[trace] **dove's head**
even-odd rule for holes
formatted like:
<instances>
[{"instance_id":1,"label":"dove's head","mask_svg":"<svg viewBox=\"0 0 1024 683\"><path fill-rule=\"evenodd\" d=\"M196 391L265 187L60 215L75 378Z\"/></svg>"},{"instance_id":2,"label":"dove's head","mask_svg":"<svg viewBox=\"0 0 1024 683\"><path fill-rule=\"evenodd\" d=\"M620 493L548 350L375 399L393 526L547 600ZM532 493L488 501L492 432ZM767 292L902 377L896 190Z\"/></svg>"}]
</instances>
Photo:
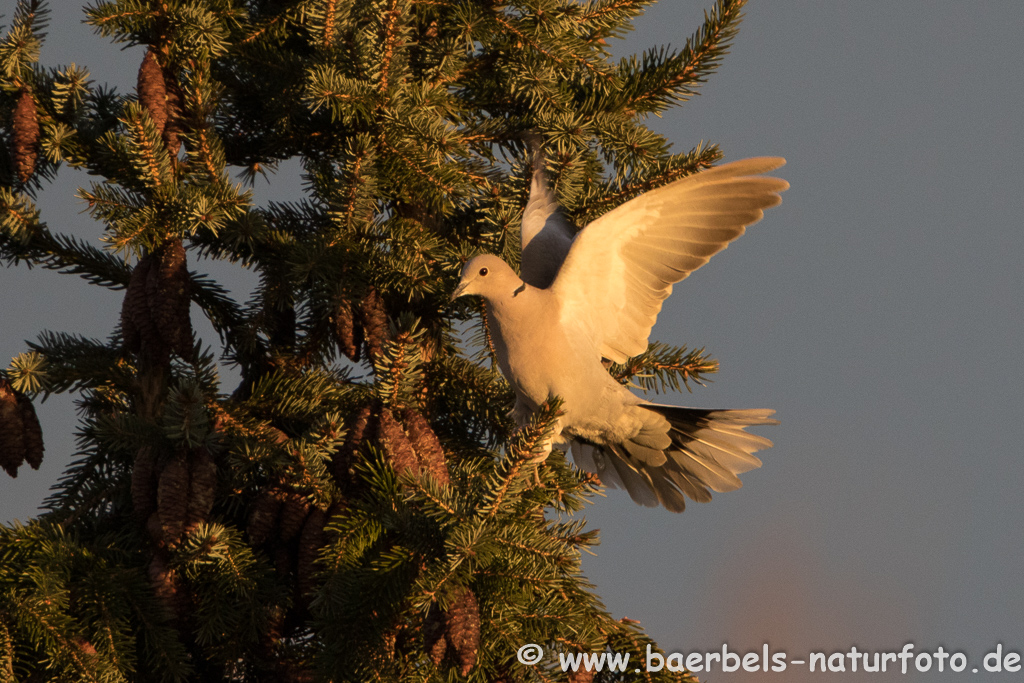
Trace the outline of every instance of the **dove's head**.
<instances>
[{"instance_id":1,"label":"dove's head","mask_svg":"<svg viewBox=\"0 0 1024 683\"><path fill-rule=\"evenodd\" d=\"M503 260L496 256L485 254L473 258L465 264L459 284L453 294L452 300L465 295L480 295L486 299L494 297L506 290L510 294L524 285L516 274Z\"/></svg>"}]
</instances>

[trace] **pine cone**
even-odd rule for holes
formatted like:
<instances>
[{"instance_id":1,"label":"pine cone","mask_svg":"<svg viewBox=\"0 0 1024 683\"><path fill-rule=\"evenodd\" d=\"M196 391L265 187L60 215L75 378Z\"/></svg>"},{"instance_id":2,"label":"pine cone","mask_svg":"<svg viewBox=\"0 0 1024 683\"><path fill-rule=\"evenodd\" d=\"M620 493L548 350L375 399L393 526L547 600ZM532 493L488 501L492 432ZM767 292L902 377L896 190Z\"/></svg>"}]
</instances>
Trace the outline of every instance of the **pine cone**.
<instances>
[{"instance_id":1,"label":"pine cone","mask_svg":"<svg viewBox=\"0 0 1024 683\"><path fill-rule=\"evenodd\" d=\"M359 307L359 321L363 330L368 355L371 361L375 359L382 352L388 329L387 317L382 300L377 290L371 287Z\"/></svg>"},{"instance_id":2,"label":"pine cone","mask_svg":"<svg viewBox=\"0 0 1024 683\"><path fill-rule=\"evenodd\" d=\"M156 508L156 498L155 491L157 483L156 471L157 461L157 455L155 449L145 444L139 450L136 456L132 472L131 492L134 511L139 520L147 520Z\"/></svg>"},{"instance_id":3,"label":"pine cone","mask_svg":"<svg viewBox=\"0 0 1024 683\"><path fill-rule=\"evenodd\" d=\"M416 452L421 469L430 474L438 482L447 485L450 480L443 449L436 435L423 415L415 409L407 408L402 411L402 419L404 423L406 432Z\"/></svg>"},{"instance_id":4,"label":"pine cone","mask_svg":"<svg viewBox=\"0 0 1024 683\"><path fill-rule=\"evenodd\" d=\"M376 432L378 419L374 416L371 406L367 405L360 408L347 432L345 442L334 455L331 467L332 473L336 481L343 485L349 482L352 475L350 470L355 460L358 449L367 436Z\"/></svg>"},{"instance_id":5,"label":"pine cone","mask_svg":"<svg viewBox=\"0 0 1024 683\"><path fill-rule=\"evenodd\" d=\"M38 143L40 132L35 100L29 88L23 87L20 92L13 114L13 124L12 149L17 176L22 183L28 182L35 170L38 153Z\"/></svg>"},{"instance_id":6,"label":"pine cone","mask_svg":"<svg viewBox=\"0 0 1024 683\"><path fill-rule=\"evenodd\" d=\"M380 415L378 427L378 441L386 452L396 472L402 474L408 471L419 472L419 464L416 454L408 437L389 409L383 409Z\"/></svg>"},{"instance_id":7,"label":"pine cone","mask_svg":"<svg viewBox=\"0 0 1024 683\"><path fill-rule=\"evenodd\" d=\"M297 581L299 593L303 595L308 595L314 587L315 564L320 550L323 546L325 537L324 529L327 519L326 513L315 507L310 513L305 522L300 537L297 555Z\"/></svg>"},{"instance_id":8,"label":"pine cone","mask_svg":"<svg viewBox=\"0 0 1024 683\"><path fill-rule=\"evenodd\" d=\"M163 527L160 520L160 514L154 510L146 520L146 530L154 545L159 548L166 548L166 543L164 537Z\"/></svg>"},{"instance_id":9,"label":"pine cone","mask_svg":"<svg viewBox=\"0 0 1024 683\"><path fill-rule=\"evenodd\" d=\"M153 48L149 48L142 62L138 73L137 84L137 90L139 101L153 121L160 135L163 135L168 115L167 92L163 72L157 60L156 54Z\"/></svg>"},{"instance_id":10,"label":"pine cone","mask_svg":"<svg viewBox=\"0 0 1024 683\"><path fill-rule=\"evenodd\" d=\"M576 671L570 671L568 674L568 679L569 683L592 683L595 675L595 672L586 668L582 663Z\"/></svg>"},{"instance_id":11,"label":"pine cone","mask_svg":"<svg viewBox=\"0 0 1024 683\"><path fill-rule=\"evenodd\" d=\"M150 306L147 287L151 272L158 270L158 259L152 252L141 259L133 269L123 303L121 315L122 333L127 351L135 353L144 353L159 364L165 363L168 357L167 345L156 328Z\"/></svg>"},{"instance_id":12,"label":"pine cone","mask_svg":"<svg viewBox=\"0 0 1024 683\"><path fill-rule=\"evenodd\" d=\"M25 459L25 432L17 393L6 378L0 376L0 465L12 478L16 478L18 469Z\"/></svg>"},{"instance_id":13,"label":"pine cone","mask_svg":"<svg viewBox=\"0 0 1024 683\"><path fill-rule=\"evenodd\" d=\"M158 511L164 538L166 542L172 545L176 543L180 538L184 529L188 507L189 469L185 458L180 452L166 464L159 478L158 489Z\"/></svg>"},{"instance_id":14,"label":"pine cone","mask_svg":"<svg viewBox=\"0 0 1024 683\"><path fill-rule=\"evenodd\" d=\"M274 548L273 558L276 572L280 578L287 578L291 573L294 566L294 552L289 544L281 543Z\"/></svg>"},{"instance_id":15,"label":"pine cone","mask_svg":"<svg viewBox=\"0 0 1024 683\"><path fill-rule=\"evenodd\" d=\"M76 636L73 640L75 646L82 655L84 655L87 661L93 658L97 655L97 651L91 642L80 636Z\"/></svg>"},{"instance_id":16,"label":"pine cone","mask_svg":"<svg viewBox=\"0 0 1024 683\"><path fill-rule=\"evenodd\" d=\"M298 535L310 511L310 505L303 495L292 493L286 496L282 505L278 527L278 539L282 542L286 542Z\"/></svg>"},{"instance_id":17,"label":"pine cone","mask_svg":"<svg viewBox=\"0 0 1024 683\"><path fill-rule=\"evenodd\" d=\"M167 116L166 124L162 135L172 160L177 158L181 143L179 137L182 129L184 102L184 96L171 69L164 69L163 75L166 90Z\"/></svg>"},{"instance_id":18,"label":"pine cone","mask_svg":"<svg viewBox=\"0 0 1024 683\"><path fill-rule=\"evenodd\" d=\"M247 529L251 545L256 546L261 545L270 539L272 533L277 524L283 501L283 495L277 491L264 491L255 499L249 513Z\"/></svg>"},{"instance_id":19,"label":"pine cone","mask_svg":"<svg viewBox=\"0 0 1024 683\"><path fill-rule=\"evenodd\" d=\"M185 531L189 533L202 523L206 522L212 509L215 497L217 481L217 467L208 450L204 446L193 451L190 466L190 478Z\"/></svg>"},{"instance_id":20,"label":"pine cone","mask_svg":"<svg viewBox=\"0 0 1024 683\"><path fill-rule=\"evenodd\" d=\"M188 357L192 350L192 330L189 311L190 305L189 289L190 282L187 266L186 255L181 240L176 239L168 242L155 253L157 264L149 270L146 283L147 300L152 321L157 331L164 342L172 351L183 357Z\"/></svg>"},{"instance_id":21,"label":"pine cone","mask_svg":"<svg viewBox=\"0 0 1024 683\"><path fill-rule=\"evenodd\" d=\"M468 588L462 588L457 594L454 601L446 615L446 637L455 654L456 659L460 666L460 675L466 676L475 664L480 643L480 630L481 626L478 603L475 594Z\"/></svg>"},{"instance_id":22,"label":"pine cone","mask_svg":"<svg viewBox=\"0 0 1024 683\"><path fill-rule=\"evenodd\" d=\"M314 671L295 662L279 662L276 671L280 678L284 683L313 683L316 679Z\"/></svg>"},{"instance_id":23,"label":"pine cone","mask_svg":"<svg viewBox=\"0 0 1024 683\"><path fill-rule=\"evenodd\" d=\"M176 572L169 567L167 556L162 552L157 552L153 557L148 568L148 573L150 581L157 598L164 608L168 618L174 619L181 615L184 604L184 595Z\"/></svg>"},{"instance_id":24,"label":"pine cone","mask_svg":"<svg viewBox=\"0 0 1024 683\"><path fill-rule=\"evenodd\" d=\"M447 650L447 641L444 636L446 629L444 615L436 603L432 603L429 612L424 620L422 630L425 648L428 652L431 660L435 666L439 666Z\"/></svg>"},{"instance_id":25,"label":"pine cone","mask_svg":"<svg viewBox=\"0 0 1024 683\"><path fill-rule=\"evenodd\" d=\"M39 470L44 454L44 447L41 427L34 409L33 403L25 396L19 393L18 397L23 427L23 440L25 448L25 461L35 470Z\"/></svg>"},{"instance_id":26,"label":"pine cone","mask_svg":"<svg viewBox=\"0 0 1024 683\"><path fill-rule=\"evenodd\" d=\"M334 335L340 351L352 361L358 362L362 333L362 329L355 324L354 315L350 302L344 300L339 302L334 312Z\"/></svg>"}]
</instances>

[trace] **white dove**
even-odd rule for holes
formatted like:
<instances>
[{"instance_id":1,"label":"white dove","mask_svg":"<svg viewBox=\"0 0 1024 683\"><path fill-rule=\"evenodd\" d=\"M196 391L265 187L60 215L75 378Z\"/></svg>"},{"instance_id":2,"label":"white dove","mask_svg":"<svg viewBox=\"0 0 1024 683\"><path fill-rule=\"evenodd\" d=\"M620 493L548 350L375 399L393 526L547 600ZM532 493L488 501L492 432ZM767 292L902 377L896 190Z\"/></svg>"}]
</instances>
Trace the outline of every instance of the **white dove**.
<instances>
[{"instance_id":1,"label":"white dove","mask_svg":"<svg viewBox=\"0 0 1024 683\"><path fill-rule=\"evenodd\" d=\"M711 500L711 493L735 490L743 485L737 475L762 465L753 452L773 446L770 440L743 431L749 425L777 424L772 410L714 410L654 404L636 396L608 373L601 359L622 362L646 350L651 329L672 285L690 275L762 217L764 209L781 203L780 193L790 186L782 179L757 175L783 166L783 158L753 158L729 163L681 179L641 195L599 217L576 234L562 212L545 178L543 156L532 142L534 172L521 230L522 278L496 255L480 255L467 262L453 296L480 295L486 302L490 330L499 367L514 389L516 402L513 414L518 424L525 426L534 410L555 395L564 399L554 442L569 445L576 464L613 488L625 488L636 503L683 512L686 496L699 503Z\"/></svg>"}]
</instances>

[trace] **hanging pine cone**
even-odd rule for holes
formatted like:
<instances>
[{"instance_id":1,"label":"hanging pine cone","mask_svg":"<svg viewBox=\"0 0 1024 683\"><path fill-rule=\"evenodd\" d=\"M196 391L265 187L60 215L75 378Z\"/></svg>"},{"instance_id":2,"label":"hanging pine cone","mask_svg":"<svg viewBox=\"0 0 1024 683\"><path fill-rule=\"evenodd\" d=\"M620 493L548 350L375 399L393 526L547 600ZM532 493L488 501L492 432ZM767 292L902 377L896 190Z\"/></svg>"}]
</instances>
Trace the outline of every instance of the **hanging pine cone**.
<instances>
[{"instance_id":1,"label":"hanging pine cone","mask_svg":"<svg viewBox=\"0 0 1024 683\"><path fill-rule=\"evenodd\" d=\"M163 135L166 125L168 116L167 107L167 92L163 72L158 62L155 51L150 46L142 62L138 73L137 84L137 90L139 101L154 123L160 135Z\"/></svg>"},{"instance_id":2,"label":"hanging pine cone","mask_svg":"<svg viewBox=\"0 0 1024 683\"><path fill-rule=\"evenodd\" d=\"M422 630L425 648L429 654L431 660L436 667L440 665L447 650L447 641L444 636L446 628L444 615L436 603L432 603L427 615L424 620Z\"/></svg>"},{"instance_id":3,"label":"hanging pine cone","mask_svg":"<svg viewBox=\"0 0 1024 683\"><path fill-rule=\"evenodd\" d=\"M161 364L166 363L169 351L167 345L156 328L150 308L147 285L151 272L158 269L158 258L152 253L141 258L133 269L122 306L121 317L121 325L126 351L143 354Z\"/></svg>"},{"instance_id":4,"label":"hanging pine cone","mask_svg":"<svg viewBox=\"0 0 1024 683\"><path fill-rule=\"evenodd\" d=\"M343 444L334 455L331 466L331 471L338 484L343 486L349 483L352 477L352 466L356 460L358 449L366 438L377 431L377 419L373 414L372 408L367 405L361 407L352 421Z\"/></svg>"},{"instance_id":5,"label":"hanging pine cone","mask_svg":"<svg viewBox=\"0 0 1024 683\"><path fill-rule=\"evenodd\" d=\"M247 531L252 545L257 546L261 545L270 539L272 533L277 524L283 501L283 494L278 491L264 491L257 496L253 503L248 516Z\"/></svg>"},{"instance_id":6,"label":"hanging pine cone","mask_svg":"<svg viewBox=\"0 0 1024 683\"><path fill-rule=\"evenodd\" d=\"M282 542L286 542L298 535L310 511L311 507L305 497L297 493L289 493L285 498L281 510L278 527L278 539Z\"/></svg>"},{"instance_id":7,"label":"hanging pine cone","mask_svg":"<svg viewBox=\"0 0 1024 683\"><path fill-rule=\"evenodd\" d=\"M333 316L333 329L335 340L341 352L352 361L358 362L360 355L360 346L362 342L362 328L356 325L354 315L351 304L347 301L341 300L336 307Z\"/></svg>"},{"instance_id":8,"label":"hanging pine cone","mask_svg":"<svg viewBox=\"0 0 1024 683\"><path fill-rule=\"evenodd\" d=\"M419 472L419 463L412 445L408 437L389 409L384 408L380 413L378 428L378 441L387 454L396 472L402 474L408 471Z\"/></svg>"},{"instance_id":9,"label":"hanging pine cone","mask_svg":"<svg viewBox=\"0 0 1024 683\"><path fill-rule=\"evenodd\" d=\"M595 672L587 668L582 663L576 671L570 671L568 674L568 679L569 683L592 683L595 675Z\"/></svg>"},{"instance_id":10,"label":"hanging pine cone","mask_svg":"<svg viewBox=\"0 0 1024 683\"><path fill-rule=\"evenodd\" d=\"M480 630L481 626L478 603L475 594L468 588L463 588L458 591L453 602L446 615L446 638L453 651L460 668L460 675L466 676L475 664L480 643Z\"/></svg>"},{"instance_id":11,"label":"hanging pine cone","mask_svg":"<svg viewBox=\"0 0 1024 683\"><path fill-rule=\"evenodd\" d=\"M13 114L13 123L12 149L16 173L20 181L24 183L30 179L35 170L38 153L38 142L40 135L40 130L34 97L29 87L22 87Z\"/></svg>"},{"instance_id":12,"label":"hanging pine cone","mask_svg":"<svg viewBox=\"0 0 1024 683\"><path fill-rule=\"evenodd\" d=\"M16 478L18 469L25 459L26 450L25 443L25 432L17 394L6 378L0 376L0 465L12 478Z\"/></svg>"},{"instance_id":13,"label":"hanging pine cone","mask_svg":"<svg viewBox=\"0 0 1024 683\"><path fill-rule=\"evenodd\" d=\"M5 617L0 616L0 681L11 682L16 681L14 673L13 664L15 652L14 645Z\"/></svg>"},{"instance_id":14,"label":"hanging pine cone","mask_svg":"<svg viewBox=\"0 0 1024 683\"><path fill-rule=\"evenodd\" d=\"M406 432L417 454L420 466L423 471L428 473L438 482L446 485L450 483L448 470L443 449L436 435L423 415L413 408L407 408L402 411L402 419L404 423Z\"/></svg>"},{"instance_id":15,"label":"hanging pine cone","mask_svg":"<svg viewBox=\"0 0 1024 683\"><path fill-rule=\"evenodd\" d=\"M214 502L217 482L217 467L207 448L201 447L191 453L189 490L186 517L185 532L189 533L202 523L207 521Z\"/></svg>"},{"instance_id":16,"label":"hanging pine cone","mask_svg":"<svg viewBox=\"0 0 1024 683\"><path fill-rule=\"evenodd\" d=\"M359 319L363 332L368 356L372 362L382 352L384 343L387 338L388 327L387 318L382 299L376 289L371 287L359 307Z\"/></svg>"},{"instance_id":17,"label":"hanging pine cone","mask_svg":"<svg viewBox=\"0 0 1024 683\"><path fill-rule=\"evenodd\" d=\"M313 670L296 662L278 662L276 668L276 672L280 680L284 683L312 683L316 680L316 676Z\"/></svg>"},{"instance_id":18,"label":"hanging pine cone","mask_svg":"<svg viewBox=\"0 0 1024 683\"><path fill-rule=\"evenodd\" d=\"M148 573L151 585L158 600L161 604L169 618L175 619L182 613L184 605L184 594L176 572L170 568L165 551L158 551L153 557L148 568Z\"/></svg>"},{"instance_id":19,"label":"hanging pine cone","mask_svg":"<svg viewBox=\"0 0 1024 683\"><path fill-rule=\"evenodd\" d=\"M16 392L23 430L23 442L25 450L24 458L33 469L38 470L43 459L44 447L41 428L31 400L23 394Z\"/></svg>"},{"instance_id":20,"label":"hanging pine cone","mask_svg":"<svg viewBox=\"0 0 1024 683\"><path fill-rule=\"evenodd\" d=\"M184 111L184 96L171 69L164 69L163 75L166 90L167 116L166 124L163 133L164 142L172 159L177 158L181 143L179 136L182 130Z\"/></svg>"},{"instance_id":21,"label":"hanging pine cone","mask_svg":"<svg viewBox=\"0 0 1024 683\"><path fill-rule=\"evenodd\" d=\"M136 456L132 471L131 492L134 511L139 520L148 520L156 508L156 497L155 493L157 482L157 457L156 450L148 445L143 445L139 450Z\"/></svg>"},{"instance_id":22,"label":"hanging pine cone","mask_svg":"<svg viewBox=\"0 0 1024 683\"><path fill-rule=\"evenodd\" d=\"M164 540L169 544L173 545L179 540L184 530L188 506L189 474L188 464L183 454L179 453L166 463L160 476L158 484L157 509L159 514Z\"/></svg>"},{"instance_id":23,"label":"hanging pine cone","mask_svg":"<svg viewBox=\"0 0 1024 683\"><path fill-rule=\"evenodd\" d=\"M300 595L308 595L314 587L315 564L320 550L323 546L325 537L324 529L327 519L326 513L318 508L314 508L307 517L301 532L297 554L297 584Z\"/></svg>"},{"instance_id":24,"label":"hanging pine cone","mask_svg":"<svg viewBox=\"0 0 1024 683\"><path fill-rule=\"evenodd\" d=\"M146 530L153 544L158 548L165 548L167 545L164 538L163 526L160 520L159 512L154 510L146 520Z\"/></svg>"},{"instance_id":25,"label":"hanging pine cone","mask_svg":"<svg viewBox=\"0 0 1024 683\"><path fill-rule=\"evenodd\" d=\"M290 544L280 543L273 550L273 557L276 574L282 579L287 577L292 573L294 565L295 554Z\"/></svg>"},{"instance_id":26,"label":"hanging pine cone","mask_svg":"<svg viewBox=\"0 0 1024 683\"><path fill-rule=\"evenodd\" d=\"M190 283L185 252L181 239L175 239L168 242L155 252L157 262L147 273L146 292L150 315L157 332L170 350L185 358L192 354L192 330L190 318Z\"/></svg>"}]
</instances>

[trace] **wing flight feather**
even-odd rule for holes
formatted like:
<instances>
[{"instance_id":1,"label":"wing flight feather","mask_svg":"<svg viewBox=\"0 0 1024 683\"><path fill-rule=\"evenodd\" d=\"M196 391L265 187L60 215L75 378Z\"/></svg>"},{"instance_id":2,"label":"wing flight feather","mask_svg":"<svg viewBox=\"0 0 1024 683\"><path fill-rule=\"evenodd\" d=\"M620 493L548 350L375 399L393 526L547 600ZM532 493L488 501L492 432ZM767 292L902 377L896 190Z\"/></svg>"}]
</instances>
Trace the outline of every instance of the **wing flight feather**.
<instances>
[{"instance_id":1,"label":"wing flight feather","mask_svg":"<svg viewBox=\"0 0 1024 683\"><path fill-rule=\"evenodd\" d=\"M785 159L765 157L735 161L676 181L639 196L598 218L577 234L550 286L561 304L561 324L590 336L599 355L619 363L646 350L649 336L664 299L670 295L673 284L687 277L763 217L763 210L780 204L780 194L790 186L782 179L758 175L783 166Z\"/></svg>"}]
</instances>

